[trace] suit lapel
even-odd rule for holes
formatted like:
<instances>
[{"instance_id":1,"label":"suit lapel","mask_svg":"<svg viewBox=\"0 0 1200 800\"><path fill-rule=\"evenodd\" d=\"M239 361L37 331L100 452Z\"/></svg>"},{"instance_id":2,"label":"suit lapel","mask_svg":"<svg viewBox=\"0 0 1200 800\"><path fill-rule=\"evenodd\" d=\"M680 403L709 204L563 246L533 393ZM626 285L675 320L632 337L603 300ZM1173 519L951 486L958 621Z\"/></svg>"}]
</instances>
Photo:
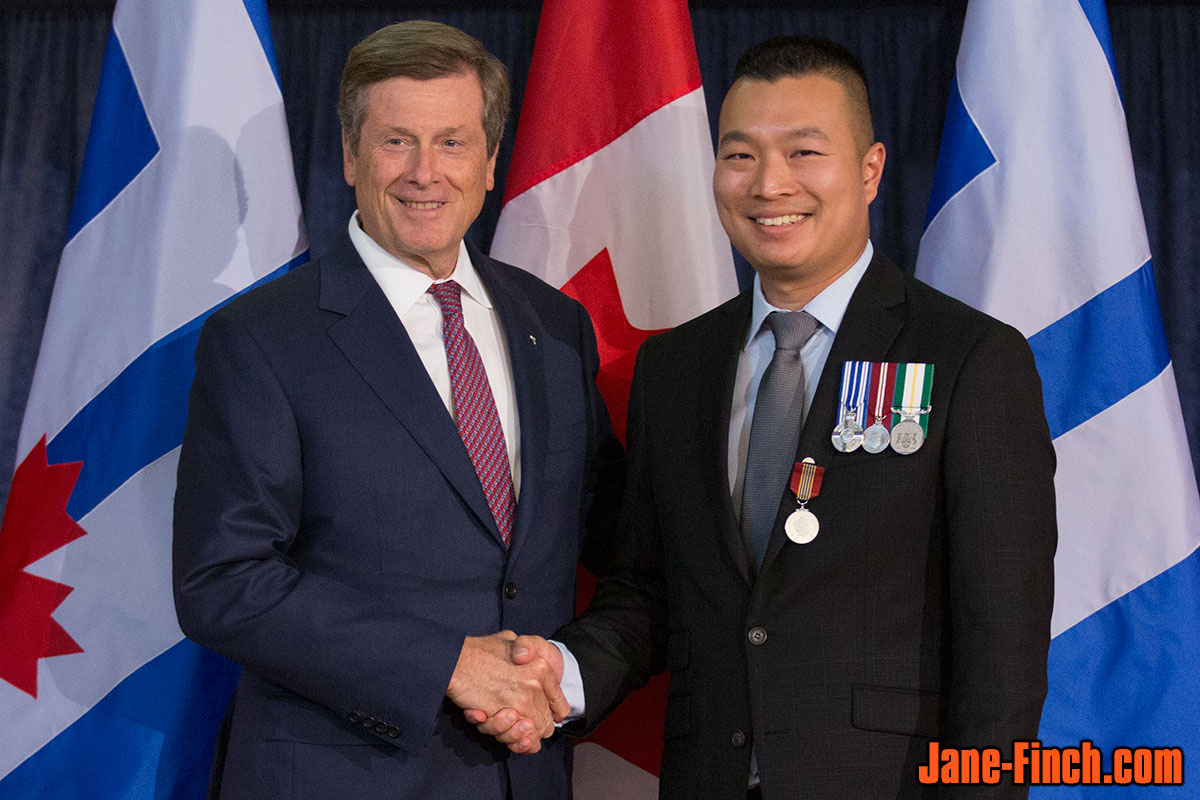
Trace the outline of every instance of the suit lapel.
<instances>
[{"instance_id":1,"label":"suit lapel","mask_svg":"<svg viewBox=\"0 0 1200 800\"><path fill-rule=\"evenodd\" d=\"M696 398L714 398L715 402L700 402L696 417L701 445L700 451L708 460L701 473L710 477L704 493L715 500L715 509L723 541L740 574L749 585L752 581L750 561L733 506L728 478L728 451L730 416L733 392L738 363L745 341L751 313L751 293L744 292L718 309L718 318L714 320L715 335L703 341L700 353L695 355L701 377Z\"/></svg>"},{"instance_id":2,"label":"suit lapel","mask_svg":"<svg viewBox=\"0 0 1200 800\"><path fill-rule=\"evenodd\" d=\"M456 427L401 322L382 291L362 262L347 234L343 233L320 261L321 284L319 307L343 316L329 327L328 334L342 353L421 448L479 520L500 543L500 536L476 472Z\"/></svg>"},{"instance_id":3,"label":"suit lapel","mask_svg":"<svg viewBox=\"0 0 1200 800\"><path fill-rule=\"evenodd\" d=\"M519 448L522 478L511 540L510 557L515 557L534 529L540 484L538 476L542 475L547 443L547 421L549 410L542 352L547 338L539 319L526 297L513 284L500 276L495 262L468 243L470 255L499 315L507 344L516 397L520 431L520 444Z\"/></svg>"},{"instance_id":4,"label":"suit lapel","mask_svg":"<svg viewBox=\"0 0 1200 800\"><path fill-rule=\"evenodd\" d=\"M827 467L818 455L831 449L830 436L837 421L842 366L845 361L884 361L903 326L905 294L903 273L889 260L877 252L852 296L822 371L812 405L805 420L796 455L797 461L810 456L815 457L819 466ZM764 571L787 542L782 523L793 508L786 501L781 507L763 563Z\"/></svg>"}]
</instances>

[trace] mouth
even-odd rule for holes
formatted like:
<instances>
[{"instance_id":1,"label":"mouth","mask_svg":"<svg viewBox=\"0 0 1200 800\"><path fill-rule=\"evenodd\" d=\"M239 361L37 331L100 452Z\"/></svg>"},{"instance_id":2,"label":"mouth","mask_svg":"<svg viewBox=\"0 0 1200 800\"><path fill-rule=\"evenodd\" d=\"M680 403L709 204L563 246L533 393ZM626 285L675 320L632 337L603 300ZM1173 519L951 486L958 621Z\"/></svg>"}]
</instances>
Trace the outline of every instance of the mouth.
<instances>
[{"instance_id":1,"label":"mouth","mask_svg":"<svg viewBox=\"0 0 1200 800\"><path fill-rule=\"evenodd\" d=\"M414 210L430 210L439 208L447 203L443 201L415 201L399 200L400 203L407 208Z\"/></svg>"},{"instance_id":2,"label":"mouth","mask_svg":"<svg viewBox=\"0 0 1200 800\"><path fill-rule=\"evenodd\" d=\"M768 217L753 217L754 222L758 225L772 227L784 226L794 224L809 216L808 214L791 214L782 216Z\"/></svg>"}]
</instances>

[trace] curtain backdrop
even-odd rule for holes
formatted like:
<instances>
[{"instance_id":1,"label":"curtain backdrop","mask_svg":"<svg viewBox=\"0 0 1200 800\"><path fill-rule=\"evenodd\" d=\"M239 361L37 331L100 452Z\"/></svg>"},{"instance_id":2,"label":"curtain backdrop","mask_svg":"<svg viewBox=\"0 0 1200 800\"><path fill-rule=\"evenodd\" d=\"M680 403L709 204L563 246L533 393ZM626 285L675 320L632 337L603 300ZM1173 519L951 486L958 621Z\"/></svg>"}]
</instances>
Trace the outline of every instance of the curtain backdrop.
<instances>
[{"instance_id":1,"label":"curtain backdrop","mask_svg":"<svg viewBox=\"0 0 1200 800\"><path fill-rule=\"evenodd\" d=\"M81 162L111 16L112 2L7 1L0 10L0 506L7 496L18 434ZM963 0L812 0L789 3L692 2L692 22L713 129L735 60L751 43L778 33L814 33L840 40L862 57L870 79L876 134L890 152L881 191L872 209L872 237L877 246L911 272L928 200L965 6ZM1194 463L1200 467L1200 167L1200 3L1108 0L1115 52L1168 340L1175 367ZM541 4L504 2L399 3L293 0L271 4L271 15L297 177L313 255L320 254L353 211L353 194L343 181L335 103L340 72L350 46L372 30L403 18L428 18L452 24L475 35L508 66L513 84L513 110L497 164L497 190L491 193L471 235L486 251L492 240ZM1146 436L1158 435L1156 420L1146 420ZM745 284L750 270L740 261L739 280ZM121 265L112 265L114 280L120 279Z\"/></svg>"}]
</instances>

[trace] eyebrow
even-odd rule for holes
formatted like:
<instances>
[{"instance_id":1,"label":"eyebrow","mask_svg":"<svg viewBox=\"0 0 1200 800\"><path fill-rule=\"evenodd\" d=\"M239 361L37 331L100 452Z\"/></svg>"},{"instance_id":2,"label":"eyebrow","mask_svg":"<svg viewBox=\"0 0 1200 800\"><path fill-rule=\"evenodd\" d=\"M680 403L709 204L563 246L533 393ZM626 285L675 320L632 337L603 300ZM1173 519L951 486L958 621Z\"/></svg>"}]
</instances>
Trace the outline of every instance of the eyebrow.
<instances>
[{"instance_id":1,"label":"eyebrow","mask_svg":"<svg viewBox=\"0 0 1200 800\"><path fill-rule=\"evenodd\" d=\"M794 129L787 133L786 138L790 140L812 138L828 141L830 137L821 129L814 126L807 126ZM729 143L753 144L753 138L744 131L735 129L722 135L718 143L718 148Z\"/></svg>"},{"instance_id":2,"label":"eyebrow","mask_svg":"<svg viewBox=\"0 0 1200 800\"><path fill-rule=\"evenodd\" d=\"M455 126L442 129L434 133L434 137L451 136L462 136L464 131L468 130L469 126ZM384 129L384 135L391 135L399 134L409 136L417 136L416 132L410 129L400 126L391 126Z\"/></svg>"}]
</instances>

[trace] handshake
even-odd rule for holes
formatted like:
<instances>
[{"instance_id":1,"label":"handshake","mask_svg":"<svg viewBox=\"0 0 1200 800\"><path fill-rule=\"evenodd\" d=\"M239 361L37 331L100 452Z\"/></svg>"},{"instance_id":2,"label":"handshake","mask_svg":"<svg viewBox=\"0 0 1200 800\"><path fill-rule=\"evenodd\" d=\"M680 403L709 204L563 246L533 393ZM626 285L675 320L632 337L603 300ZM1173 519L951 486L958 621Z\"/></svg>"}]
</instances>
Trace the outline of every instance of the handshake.
<instances>
[{"instance_id":1,"label":"handshake","mask_svg":"<svg viewBox=\"0 0 1200 800\"><path fill-rule=\"evenodd\" d=\"M519 636L508 630L484 637L466 637L446 693L450 700L464 710L465 719L486 735L493 736L515 753L537 753L540 749L541 740L554 734L556 723L565 719L571 708L560 687L563 671L563 658L558 648L540 636Z\"/></svg>"}]
</instances>

